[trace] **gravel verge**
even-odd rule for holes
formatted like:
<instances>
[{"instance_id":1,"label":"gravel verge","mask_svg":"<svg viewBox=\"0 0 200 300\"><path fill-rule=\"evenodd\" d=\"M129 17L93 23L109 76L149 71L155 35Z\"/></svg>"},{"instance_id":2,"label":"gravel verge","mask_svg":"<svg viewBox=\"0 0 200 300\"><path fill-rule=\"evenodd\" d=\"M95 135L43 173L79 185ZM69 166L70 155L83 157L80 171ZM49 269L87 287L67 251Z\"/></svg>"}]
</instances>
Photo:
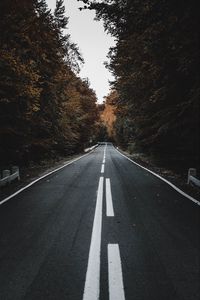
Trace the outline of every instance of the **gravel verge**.
<instances>
[{"instance_id":1,"label":"gravel verge","mask_svg":"<svg viewBox=\"0 0 200 300\"><path fill-rule=\"evenodd\" d=\"M179 172L176 170L168 169L165 167L159 167L148 157L145 154L141 153L134 153L130 154L130 153L121 149L117 149L122 153L137 163L161 176L176 186L183 191L197 200L200 201L200 189L197 187L192 185L188 185L187 182L187 172L183 173Z\"/></svg>"}]
</instances>

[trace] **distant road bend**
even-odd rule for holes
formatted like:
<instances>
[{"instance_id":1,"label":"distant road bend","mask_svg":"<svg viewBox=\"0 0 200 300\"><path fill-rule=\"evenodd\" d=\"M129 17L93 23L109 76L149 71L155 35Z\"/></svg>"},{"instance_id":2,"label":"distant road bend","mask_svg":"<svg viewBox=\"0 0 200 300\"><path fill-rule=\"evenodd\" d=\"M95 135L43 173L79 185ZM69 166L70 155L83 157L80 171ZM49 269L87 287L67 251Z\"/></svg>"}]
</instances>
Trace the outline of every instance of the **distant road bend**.
<instances>
[{"instance_id":1,"label":"distant road bend","mask_svg":"<svg viewBox=\"0 0 200 300\"><path fill-rule=\"evenodd\" d=\"M7 300L139 300L200 300L199 283L200 268L199 239L200 222L199 215L199 206L176 191L163 181L140 167L132 163L118 152L110 143L98 147L92 152L75 162L39 181L0 206L0 300Z\"/></svg>"}]
</instances>

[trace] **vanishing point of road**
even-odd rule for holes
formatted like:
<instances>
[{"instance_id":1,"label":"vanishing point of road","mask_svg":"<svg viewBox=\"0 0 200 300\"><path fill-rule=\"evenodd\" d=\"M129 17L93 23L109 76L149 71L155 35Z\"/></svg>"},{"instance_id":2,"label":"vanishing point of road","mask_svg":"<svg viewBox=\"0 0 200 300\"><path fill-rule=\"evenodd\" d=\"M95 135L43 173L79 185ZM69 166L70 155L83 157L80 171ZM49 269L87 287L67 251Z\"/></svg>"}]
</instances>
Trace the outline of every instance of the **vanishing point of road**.
<instances>
[{"instance_id":1,"label":"vanishing point of road","mask_svg":"<svg viewBox=\"0 0 200 300\"><path fill-rule=\"evenodd\" d=\"M200 300L199 288L200 268L199 237L200 227L199 210L200 206L181 194L164 181L137 165L131 162L117 151L110 143L98 147L93 151L76 161L42 179L0 205L0 300L130 300Z\"/></svg>"}]
</instances>

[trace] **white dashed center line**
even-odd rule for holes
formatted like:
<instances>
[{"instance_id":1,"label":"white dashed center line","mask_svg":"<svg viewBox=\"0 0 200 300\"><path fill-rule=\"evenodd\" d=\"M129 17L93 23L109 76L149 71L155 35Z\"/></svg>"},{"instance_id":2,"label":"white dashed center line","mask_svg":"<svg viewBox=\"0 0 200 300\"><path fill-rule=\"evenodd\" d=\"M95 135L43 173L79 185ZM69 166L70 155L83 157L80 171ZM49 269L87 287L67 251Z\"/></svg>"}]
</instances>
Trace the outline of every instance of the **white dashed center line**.
<instances>
[{"instance_id":1,"label":"white dashed center line","mask_svg":"<svg viewBox=\"0 0 200 300\"><path fill-rule=\"evenodd\" d=\"M106 178L106 213L107 217L114 217L114 213L113 204L112 197L111 188L110 179L108 178Z\"/></svg>"},{"instance_id":2,"label":"white dashed center line","mask_svg":"<svg viewBox=\"0 0 200 300\"><path fill-rule=\"evenodd\" d=\"M109 288L109 300L125 300L125 295L124 290L123 279L121 261L120 255L119 246L118 244L108 244L108 268Z\"/></svg>"},{"instance_id":3,"label":"white dashed center line","mask_svg":"<svg viewBox=\"0 0 200 300\"><path fill-rule=\"evenodd\" d=\"M99 300L100 294L100 267L101 263L100 259L101 255L101 246L102 224L103 193L104 177L100 177L97 193L97 197L96 206L93 224L92 234L87 268L84 291L83 300ZM107 252L108 258L109 300L125 300L125 295L124 290L122 269L121 262L119 246L118 244L108 244ZM106 182L105 186L106 190L106 217L114 217L114 213L111 187L110 178L106 178ZM101 166L101 173L103 174L105 170L106 150L105 146L104 151L103 162Z\"/></svg>"}]
</instances>

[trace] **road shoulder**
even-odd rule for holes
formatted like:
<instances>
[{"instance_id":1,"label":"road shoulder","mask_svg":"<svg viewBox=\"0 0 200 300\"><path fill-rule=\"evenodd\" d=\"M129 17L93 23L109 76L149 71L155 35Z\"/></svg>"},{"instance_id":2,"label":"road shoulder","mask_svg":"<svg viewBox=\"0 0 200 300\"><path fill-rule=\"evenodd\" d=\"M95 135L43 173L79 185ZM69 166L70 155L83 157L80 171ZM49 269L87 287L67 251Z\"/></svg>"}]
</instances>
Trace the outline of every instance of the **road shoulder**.
<instances>
[{"instance_id":1,"label":"road shoulder","mask_svg":"<svg viewBox=\"0 0 200 300\"><path fill-rule=\"evenodd\" d=\"M6 198L10 196L29 185L33 182L37 181L40 178L42 178L50 174L58 169L60 169L70 163L90 153L93 149L91 151L87 151L87 153L84 153L76 154L64 157L59 157L56 159L44 160L39 163L30 164L29 166L20 168L20 181L15 181L3 187L1 187L0 192L0 203Z\"/></svg>"},{"instance_id":2,"label":"road shoulder","mask_svg":"<svg viewBox=\"0 0 200 300\"><path fill-rule=\"evenodd\" d=\"M194 186L188 185L187 182L187 174L182 174L170 169L156 165L153 161L146 157L142 154L136 153L138 154L130 154L130 153L119 148L117 148L117 150L130 159L145 168L146 168L151 171L162 177L190 196L194 198L199 201L200 201L200 189Z\"/></svg>"}]
</instances>

